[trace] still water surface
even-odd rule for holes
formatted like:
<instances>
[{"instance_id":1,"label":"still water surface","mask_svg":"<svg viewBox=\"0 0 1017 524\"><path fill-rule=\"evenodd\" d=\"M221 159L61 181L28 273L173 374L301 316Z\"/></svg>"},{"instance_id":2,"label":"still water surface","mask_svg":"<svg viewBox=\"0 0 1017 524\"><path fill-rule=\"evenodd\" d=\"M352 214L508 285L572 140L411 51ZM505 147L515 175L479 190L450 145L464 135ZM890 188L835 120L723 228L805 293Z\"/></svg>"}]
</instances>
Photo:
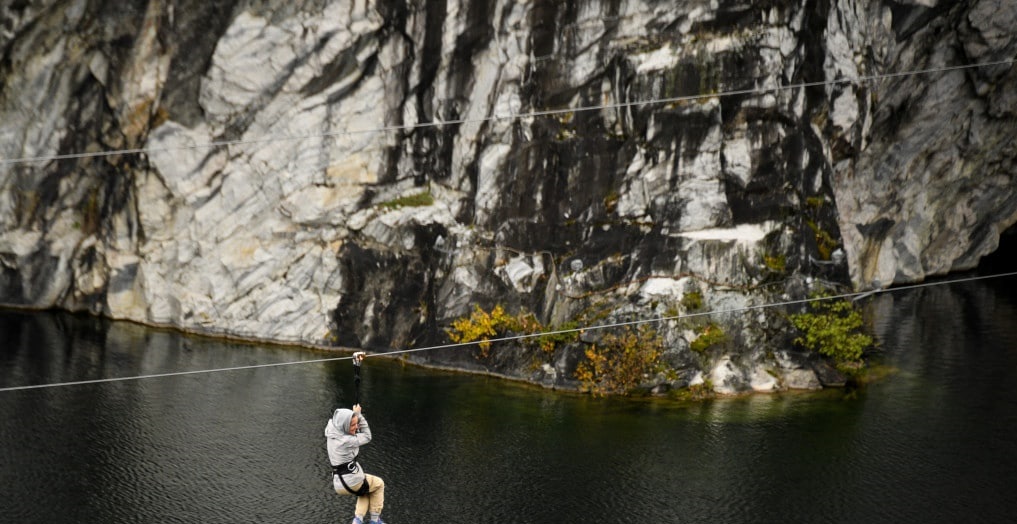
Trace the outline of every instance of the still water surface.
<instances>
[{"instance_id":1,"label":"still water surface","mask_svg":"<svg viewBox=\"0 0 1017 524\"><path fill-rule=\"evenodd\" d=\"M362 399L376 439L360 455L368 470L386 479L386 520L392 524L584 522L801 523L1013 522L1017 509L1017 285L1013 278L884 294L870 299L886 363L900 372L861 390L757 396L686 404L599 399L556 393L489 378L437 372L375 359L366 362ZM322 431L331 410L352 400L352 366L343 361L0 393L0 523L252 523L348 523L353 501L331 491ZM329 356L318 352L222 342L70 315L0 312L0 387L257 364Z\"/></svg>"}]
</instances>

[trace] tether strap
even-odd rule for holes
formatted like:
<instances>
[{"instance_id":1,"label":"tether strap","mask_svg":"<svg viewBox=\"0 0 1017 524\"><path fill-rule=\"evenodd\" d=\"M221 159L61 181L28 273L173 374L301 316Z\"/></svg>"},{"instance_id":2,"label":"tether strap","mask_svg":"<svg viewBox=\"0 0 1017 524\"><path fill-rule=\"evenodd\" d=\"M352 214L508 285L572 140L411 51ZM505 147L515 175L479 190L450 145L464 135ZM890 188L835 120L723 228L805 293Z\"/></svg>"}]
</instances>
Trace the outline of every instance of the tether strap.
<instances>
[{"instance_id":1,"label":"tether strap","mask_svg":"<svg viewBox=\"0 0 1017 524\"><path fill-rule=\"evenodd\" d=\"M361 363L354 358L354 380L355 384L354 405L360 404L360 389L361 377L360 375Z\"/></svg>"}]
</instances>

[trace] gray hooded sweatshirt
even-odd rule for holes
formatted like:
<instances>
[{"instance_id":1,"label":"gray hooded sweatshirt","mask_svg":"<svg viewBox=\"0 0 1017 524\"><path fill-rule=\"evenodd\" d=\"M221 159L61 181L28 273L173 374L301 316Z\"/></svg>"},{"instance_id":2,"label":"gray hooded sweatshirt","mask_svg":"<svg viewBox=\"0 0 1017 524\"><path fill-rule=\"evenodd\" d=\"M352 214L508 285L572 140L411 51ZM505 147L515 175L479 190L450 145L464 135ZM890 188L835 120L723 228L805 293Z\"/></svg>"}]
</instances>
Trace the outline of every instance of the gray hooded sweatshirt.
<instances>
[{"instance_id":1,"label":"gray hooded sweatshirt","mask_svg":"<svg viewBox=\"0 0 1017 524\"><path fill-rule=\"evenodd\" d=\"M340 408L335 411L325 427L326 445L330 463L334 466L349 464L342 476L342 480L352 489L357 489L365 479L363 470L356 461L360 446L369 443L372 438L371 432L366 419L362 413L358 415L359 422L358 429L354 436L349 433L351 420L354 413L351 409ZM346 491L338 475L333 475L333 487L338 491Z\"/></svg>"}]
</instances>

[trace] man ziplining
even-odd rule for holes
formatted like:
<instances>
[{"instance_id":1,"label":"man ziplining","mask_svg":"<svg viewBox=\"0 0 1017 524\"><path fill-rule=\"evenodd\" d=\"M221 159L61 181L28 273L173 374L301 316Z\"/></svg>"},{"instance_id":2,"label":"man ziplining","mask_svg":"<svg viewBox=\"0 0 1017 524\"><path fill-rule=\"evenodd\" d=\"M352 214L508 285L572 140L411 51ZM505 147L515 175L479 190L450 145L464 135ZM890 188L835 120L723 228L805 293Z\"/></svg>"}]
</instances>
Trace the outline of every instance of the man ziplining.
<instances>
[{"instance_id":1,"label":"man ziplining","mask_svg":"<svg viewBox=\"0 0 1017 524\"><path fill-rule=\"evenodd\" d=\"M381 515L384 504L384 481L379 477L365 473L357 460L360 446L367 444L372 440L372 434L359 402L360 367L366 353L357 351L352 357L355 368L356 395L352 409L340 408L335 410L325 427L326 447L333 474L333 487L339 495L353 495L357 497L353 524L363 524L365 515L370 512L370 523L382 524Z\"/></svg>"}]
</instances>

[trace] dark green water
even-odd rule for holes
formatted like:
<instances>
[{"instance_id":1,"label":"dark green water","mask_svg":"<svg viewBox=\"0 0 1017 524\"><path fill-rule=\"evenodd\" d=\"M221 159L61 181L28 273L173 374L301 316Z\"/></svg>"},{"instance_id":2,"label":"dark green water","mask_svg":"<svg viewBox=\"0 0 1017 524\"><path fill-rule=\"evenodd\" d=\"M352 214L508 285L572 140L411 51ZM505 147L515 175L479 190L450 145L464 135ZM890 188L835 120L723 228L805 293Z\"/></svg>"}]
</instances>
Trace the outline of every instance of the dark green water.
<instances>
[{"instance_id":1,"label":"dark green water","mask_svg":"<svg viewBox=\"0 0 1017 524\"><path fill-rule=\"evenodd\" d=\"M760 396L690 404L596 399L556 393L488 378L435 372L376 359L367 361L362 396L376 440L361 453L368 470L387 479L386 520L392 524L586 522L806 523L1014 522L1017 507L1017 284L1012 278L890 293L870 298L887 364L900 368L896 375L858 391ZM348 523L353 503L330 490L322 429L331 410L353 398L351 362L321 363L0 393L0 523L82 523L251 522ZM266 363L328 356L311 351L233 344L74 316L0 312L0 387Z\"/></svg>"}]
</instances>

